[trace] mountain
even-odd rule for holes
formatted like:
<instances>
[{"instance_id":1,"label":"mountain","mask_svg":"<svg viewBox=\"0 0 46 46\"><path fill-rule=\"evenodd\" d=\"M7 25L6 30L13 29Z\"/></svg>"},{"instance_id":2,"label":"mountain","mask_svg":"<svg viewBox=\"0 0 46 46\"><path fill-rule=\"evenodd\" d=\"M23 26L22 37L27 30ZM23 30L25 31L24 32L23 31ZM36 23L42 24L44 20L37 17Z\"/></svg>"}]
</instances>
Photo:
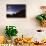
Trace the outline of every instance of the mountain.
<instances>
[{"instance_id":1,"label":"mountain","mask_svg":"<svg viewBox=\"0 0 46 46\"><path fill-rule=\"evenodd\" d=\"M15 18L25 18L26 16L26 10L24 9L18 12L19 13L14 14L10 15L12 14L7 14L7 17L10 18L14 17Z\"/></svg>"}]
</instances>

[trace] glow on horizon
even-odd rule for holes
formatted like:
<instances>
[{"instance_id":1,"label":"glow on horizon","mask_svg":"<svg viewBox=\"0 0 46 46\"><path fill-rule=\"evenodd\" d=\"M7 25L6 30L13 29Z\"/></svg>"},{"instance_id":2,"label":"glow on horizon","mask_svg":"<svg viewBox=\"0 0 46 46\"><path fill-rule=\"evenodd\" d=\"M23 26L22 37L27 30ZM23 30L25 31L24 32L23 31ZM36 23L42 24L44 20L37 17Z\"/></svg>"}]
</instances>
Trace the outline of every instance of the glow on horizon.
<instances>
[{"instance_id":1,"label":"glow on horizon","mask_svg":"<svg viewBox=\"0 0 46 46\"><path fill-rule=\"evenodd\" d=\"M16 12L13 12L11 11L6 13L11 15L13 14L16 14Z\"/></svg>"}]
</instances>

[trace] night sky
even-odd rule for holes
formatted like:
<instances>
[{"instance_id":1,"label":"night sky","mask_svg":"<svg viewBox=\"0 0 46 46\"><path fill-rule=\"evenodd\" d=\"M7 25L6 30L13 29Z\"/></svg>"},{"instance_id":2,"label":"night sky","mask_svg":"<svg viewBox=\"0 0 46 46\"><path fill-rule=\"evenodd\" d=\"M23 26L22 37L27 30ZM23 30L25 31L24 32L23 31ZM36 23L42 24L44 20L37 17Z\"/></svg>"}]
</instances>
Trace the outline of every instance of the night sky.
<instances>
[{"instance_id":1,"label":"night sky","mask_svg":"<svg viewBox=\"0 0 46 46\"><path fill-rule=\"evenodd\" d=\"M25 5L7 5L7 11L10 15L10 13L13 14L14 13L15 14L21 10L25 9Z\"/></svg>"}]
</instances>

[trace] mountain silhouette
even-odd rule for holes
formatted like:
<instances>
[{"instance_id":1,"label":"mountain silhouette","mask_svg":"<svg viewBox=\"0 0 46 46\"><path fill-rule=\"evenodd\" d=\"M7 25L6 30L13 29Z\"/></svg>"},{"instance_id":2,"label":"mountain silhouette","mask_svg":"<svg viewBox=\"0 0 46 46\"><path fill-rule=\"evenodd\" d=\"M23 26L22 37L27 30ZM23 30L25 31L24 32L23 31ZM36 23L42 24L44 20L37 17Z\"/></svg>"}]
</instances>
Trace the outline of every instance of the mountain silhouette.
<instances>
[{"instance_id":1,"label":"mountain silhouette","mask_svg":"<svg viewBox=\"0 0 46 46\"><path fill-rule=\"evenodd\" d=\"M17 18L25 18L26 16L26 10L24 8L22 11L21 9L18 13L14 14L10 15L12 14L7 14L7 17L10 18L16 17Z\"/></svg>"}]
</instances>

